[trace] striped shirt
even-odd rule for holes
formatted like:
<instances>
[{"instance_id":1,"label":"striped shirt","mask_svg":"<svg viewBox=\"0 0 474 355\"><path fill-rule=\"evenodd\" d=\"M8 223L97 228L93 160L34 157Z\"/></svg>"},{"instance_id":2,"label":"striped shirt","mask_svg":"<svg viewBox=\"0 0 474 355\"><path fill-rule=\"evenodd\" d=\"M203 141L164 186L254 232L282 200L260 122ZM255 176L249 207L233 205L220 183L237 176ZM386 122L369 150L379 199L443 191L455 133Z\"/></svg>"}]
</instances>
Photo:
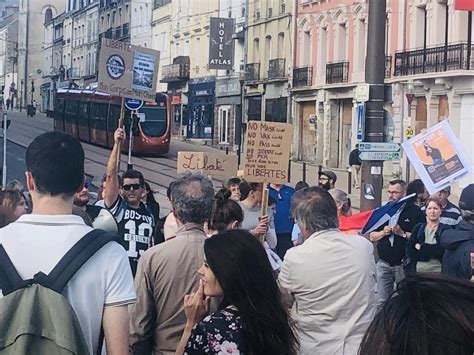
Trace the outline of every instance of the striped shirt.
<instances>
[{"instance_id":1,"label":"striped shirt","mask_svg":"<svg viewBox=\"0 0 474 355\"><path fill-rule=\"evenodd\" d=\"M448 201L446 206L443 210L440 219L440 223L448 225L453 226L458 224L462 219L462 217L460 209L455 205L449 201ZM426 207L427 206L422 206L422 210L425 214Z\"/></svg>"}]
</instances>

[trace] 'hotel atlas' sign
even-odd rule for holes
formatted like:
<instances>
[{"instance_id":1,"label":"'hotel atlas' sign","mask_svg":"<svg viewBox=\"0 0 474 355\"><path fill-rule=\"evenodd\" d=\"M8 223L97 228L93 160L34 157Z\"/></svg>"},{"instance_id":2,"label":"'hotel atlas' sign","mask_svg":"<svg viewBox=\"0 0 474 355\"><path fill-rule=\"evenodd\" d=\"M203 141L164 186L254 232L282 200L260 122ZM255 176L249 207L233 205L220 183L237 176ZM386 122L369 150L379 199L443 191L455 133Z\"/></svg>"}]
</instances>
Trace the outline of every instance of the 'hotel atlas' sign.
<instances>
[{"instance_id":1,"label":"'hotel atlas' sign","mask_svg":"<svg viewBox=\"0 0 474 355\"><path fill-rule=\"evenodd\" d=\"M234 43L232 37L234 30L234 18L222 18L210 17L210 27L209 60L209 69L224 69L229 70L233 68L234 62Z\"/></svg>"}]
</instances>

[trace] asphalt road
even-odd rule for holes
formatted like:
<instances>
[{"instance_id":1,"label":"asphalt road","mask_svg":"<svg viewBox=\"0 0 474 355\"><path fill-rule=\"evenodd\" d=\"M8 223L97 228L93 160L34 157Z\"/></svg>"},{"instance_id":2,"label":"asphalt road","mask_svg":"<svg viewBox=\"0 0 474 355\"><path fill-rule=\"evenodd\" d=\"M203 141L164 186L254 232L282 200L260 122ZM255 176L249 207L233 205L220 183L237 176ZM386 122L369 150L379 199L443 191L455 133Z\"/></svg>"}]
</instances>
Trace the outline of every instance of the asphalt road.
<instances>
[{"instance_id":1,"label":"asphalt road","mask_svg":"<svg viewBox=\"0 0 474 355\"><path fill-rule=\"evenodd\" d=\"M24 174L26 166L25 165L25 157L26 149L23 147L8 140L8 132L7 135L7 150L6 148L7 156L7 182L13 179L17 179L26 187L25 176ZM3 173L3 131L0 140L0 148L2 164L2 175Z\"/></svg>"}]
</instances>

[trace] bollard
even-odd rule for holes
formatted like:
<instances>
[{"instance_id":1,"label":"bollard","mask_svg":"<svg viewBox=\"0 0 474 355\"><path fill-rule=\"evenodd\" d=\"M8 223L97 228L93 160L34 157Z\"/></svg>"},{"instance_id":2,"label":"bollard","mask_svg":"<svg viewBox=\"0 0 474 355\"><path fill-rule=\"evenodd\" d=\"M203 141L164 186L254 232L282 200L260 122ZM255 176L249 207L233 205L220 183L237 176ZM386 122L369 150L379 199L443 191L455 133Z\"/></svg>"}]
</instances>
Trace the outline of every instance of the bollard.
<instances>
[{"instance_id":1,"label":"bollard","mask_svg":"<svg viewBox=\"0 0 474 355\"><path fill-rule=\"evenodd\" d=\"M226 149L226 155L230 154L229 153L229 147L226 147L225 151Z\"/></svg>"},{"instance_id":2,"label":"bollard","mask_svg":"<svg viewBox=\"0 0 474 355\"><path fill-rule=\"evenodd\" d=\"M303 178L302 176L303 182L306 182L306 162L303 162Z\"/></svg>"},{"instance_id":3,"label":"bollard","mask_svg":"<svg viewBox=\"0 0 474 355\"><path fill-rule=\"evenodd\" d=\"M348 194L351 194L352 193L351 188L352 190L352 172L349 171L348 174Z\"/></svg>"},{"instance_id":4,"label":"bollard","mask_svg":"<svg viewBox=\"0 0 474 355\"><path fill-rule=\"evenodd\" d=\"M322 165L318 165L318 177L321 173L322 171Z\"/></svg>"},{"instance_id":5,"label":"bollard","mask_svg":"<svg viewBox=\"0 0 474 355\"><path fill-rule=\"evenodd\" d=\"M289 160L288 171L288 182L291 182L291 160Z\"/></svg>"}]
</instances>

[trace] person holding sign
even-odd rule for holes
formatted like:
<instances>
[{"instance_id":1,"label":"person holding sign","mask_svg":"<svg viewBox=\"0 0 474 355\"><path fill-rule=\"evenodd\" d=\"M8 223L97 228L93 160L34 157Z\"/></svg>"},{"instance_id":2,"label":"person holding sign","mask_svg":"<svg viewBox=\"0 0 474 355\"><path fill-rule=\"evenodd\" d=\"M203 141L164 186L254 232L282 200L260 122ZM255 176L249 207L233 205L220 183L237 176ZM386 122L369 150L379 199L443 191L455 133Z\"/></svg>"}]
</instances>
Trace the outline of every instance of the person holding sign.
<instances>
[{"instance_id":1,"label":"person holding sign","mask_svg":"<svg viewBox=\"0 0 474 355\"><path fill-rule=\"evenodd\" d=\"M114 145L107 166L106 188L104 194L104 202L105 206L114 216L118 225L119 242L127 251L133 275L136 275L138 260L147 249L152 246L152 242L154 234L155 222L153 215L147 207L141 202L141 198L144 192L145 182L142 174L135 170L127 170L119 181L117 173L118 154L120 147L120 143L125 137L123 128L119 127L114 134Z\"/></svg>"},{"instance_id":2,"label":"person holding sign","mask_svg":"<svg viewBox=\"0 0 474 355\"><path fill-rule=\"evenodd\" d=\"M244 213L244 218L242 224L242 228L247 230L256 237L262 239L269 255L270 261L274 270L278 271L281 265L281 261L275 253L270 253L270 249L274 249L277 244L277 238L275 230L273 214L270 208L266 207L267 215L261 215L261 207L263 191L263 183L253 183L243 182L240 184L241 200L239 204Z\"/></svg>"}]
</instances>

